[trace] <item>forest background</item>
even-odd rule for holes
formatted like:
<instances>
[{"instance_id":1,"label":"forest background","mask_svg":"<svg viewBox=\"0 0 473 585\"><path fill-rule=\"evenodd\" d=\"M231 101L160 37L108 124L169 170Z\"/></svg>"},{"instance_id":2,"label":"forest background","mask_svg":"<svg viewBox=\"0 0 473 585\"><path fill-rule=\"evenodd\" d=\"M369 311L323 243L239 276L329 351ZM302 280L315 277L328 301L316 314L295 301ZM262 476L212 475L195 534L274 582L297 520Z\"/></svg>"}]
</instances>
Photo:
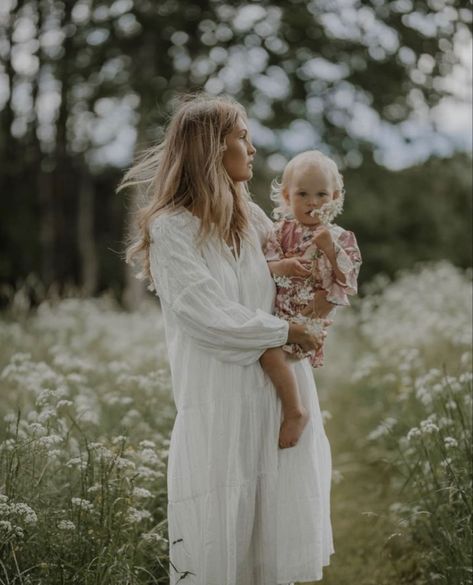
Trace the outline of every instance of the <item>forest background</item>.
<instances>
[{"instance_id":1,"label":"forest background","mask_svg":"<svg viewBox=\"0 0 473 585\"><path fill-rule=\"evenodd\" d=\"M129 213L136 206L131 196L117 195L115 189L134 152L159 140L176 96L191 91L231 94L247 108L258 156L251 190L256 201L270 212L270 181L280 174L286 160L298 151L319 147L337 160L345 176L347 199L342 225L356 232L365 260L360 280L367 282L380 271L392 275L399 269L412 267L416 262L444 258L461 267L471 266L471 11L464 2L441 0L330 0L238 3L208 0L195 3L179 0L2 0L0 7L0 277L4 298L9 290L34 281L30 288L62 292L71 286L90 296L110 288L131 303L139 293L122 260Z\"/></svg>"}]
</instances>

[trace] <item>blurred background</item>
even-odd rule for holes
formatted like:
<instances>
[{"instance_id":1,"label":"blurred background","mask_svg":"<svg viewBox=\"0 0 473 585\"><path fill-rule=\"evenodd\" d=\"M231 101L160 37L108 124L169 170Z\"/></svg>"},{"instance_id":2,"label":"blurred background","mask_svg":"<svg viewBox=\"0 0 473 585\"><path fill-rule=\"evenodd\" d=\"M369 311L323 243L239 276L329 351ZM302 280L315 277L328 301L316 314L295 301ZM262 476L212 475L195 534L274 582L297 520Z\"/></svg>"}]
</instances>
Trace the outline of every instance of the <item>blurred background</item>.
<instances>
[{"instance_id":1,"label":"blurred background","mask_svg":"<svg viewBox=\"0 0 473 585\"><path fill-rule=\"evenodd\" d=\"M393 274L399 269L412 267L419 261L446 259L460 267L471 266L471 98L472 56L471 11L467 3L445 0L295 0L229 3L221 0L155 0L1 0L0 5L0 278L3 292L27 285L37 291L62 293L72 286L87 296L111 289L119 299L136 299L138 290L122 259L129 214L134 206L131 196L114 193L124 169L131 163L135 152L159 140L177 95L202 89L211 94L229 93L248 109L253 139L259 153L251 190L256 201L268 212L270 183L293 154L317 147L336 159L345 177L346 209L339 223L357 234L364 258L361 281L366 283L379 273Z\"/></svg>"}]
</instances>

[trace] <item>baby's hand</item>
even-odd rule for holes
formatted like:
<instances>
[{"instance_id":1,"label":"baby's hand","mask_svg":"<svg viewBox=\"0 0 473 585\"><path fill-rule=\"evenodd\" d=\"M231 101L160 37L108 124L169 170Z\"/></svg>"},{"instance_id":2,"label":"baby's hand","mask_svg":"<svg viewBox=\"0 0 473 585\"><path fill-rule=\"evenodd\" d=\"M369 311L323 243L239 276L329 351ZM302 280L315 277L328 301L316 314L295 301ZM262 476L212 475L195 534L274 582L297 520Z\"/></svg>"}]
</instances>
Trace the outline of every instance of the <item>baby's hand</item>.
<instances>
[{"instance_id":1,"label":"baby's hand","mask_svg":"<svg viewBox=\"0 0 473 585\"><path fill-rule=\"evenodd\" d=\"M321 226L317 228L313 237L313 241L317 246L320 249L324 252L331 252L333 249L333 242L331 234L329 230L325 226Z\"/></svg>"},{"instance_id":2,"label":"baby's hand","mask_svg":"<svg viewBox=\"0 0 473 585\"><path fill-rule=\"evenodd\" d=\"M272 274L277 276L298 277L308 277L312 274L310 268L312 264L310 260L298 258L288 258L270 262L268 264Z\"/></svg>"}]
</instances>

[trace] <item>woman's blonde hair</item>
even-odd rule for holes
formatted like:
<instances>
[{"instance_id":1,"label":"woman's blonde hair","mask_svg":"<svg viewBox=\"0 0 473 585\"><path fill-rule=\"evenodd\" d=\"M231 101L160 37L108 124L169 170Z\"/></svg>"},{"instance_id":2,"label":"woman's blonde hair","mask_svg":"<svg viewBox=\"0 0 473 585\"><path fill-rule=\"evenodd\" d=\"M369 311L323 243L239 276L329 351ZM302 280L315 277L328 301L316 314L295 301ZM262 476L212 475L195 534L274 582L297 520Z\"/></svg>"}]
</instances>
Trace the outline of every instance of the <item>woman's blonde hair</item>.
<instances>
[{"instance_id":1,"label":"woman's blonde hair","mask_svg":"<svg viewBox=\"0 0 473 585\"><path fill-rule=\"evenodd\" d=\"M335 187L334 192L339 193L339 205L337 214L341 212L343 205L343 200L345 191L344 186L343 177L334 161L317 149L300 153L291 159L286 166L283 172L282 178L280 182L276 179L272 182L270 198L275 204L272 214L275 219L286 218L291 218L292 214L290 209L284 196L284 191L287 191L294 174L298 166L305 163L309 163L326 172L331 176L333 183Z\"/></svg>"},{"instance_id":2,"label":"woman's blonde hair","mask_svg":"<svg viewBox=\"0 0 473 585\"><path fill-rule=\"evenodd\" d=\"M145 199L145 203L136 213L137 236L131 237L126 252L126 262L134 264L137 258L141 258L142 270L138 277L152 282L150 270L149 255L150 239L149 228L151 221L161 213L179 208L187 209L200 219L198 243L202 243L207 236L215 234L223 241L246 237L249 221L248 192L246 183L234 183L223 166L223 154L226 148L225 138L235 127L239 118L247 119L245 109L237 102L227 97L212 97L204 94L183 97L174 111L161 142L142 153L132 167L127 171L118 187L118 191L130 187L134 189Z\"/></svg>"}]
</instances>

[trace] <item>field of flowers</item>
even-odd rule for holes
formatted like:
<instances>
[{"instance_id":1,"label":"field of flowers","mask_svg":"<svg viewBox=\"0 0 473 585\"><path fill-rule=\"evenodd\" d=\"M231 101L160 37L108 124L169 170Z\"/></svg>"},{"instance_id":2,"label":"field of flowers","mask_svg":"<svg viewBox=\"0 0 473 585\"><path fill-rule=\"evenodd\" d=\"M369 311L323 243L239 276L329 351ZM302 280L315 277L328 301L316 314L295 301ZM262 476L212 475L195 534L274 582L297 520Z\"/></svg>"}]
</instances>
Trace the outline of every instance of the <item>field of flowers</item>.
<instances>
[{"instance_id":1,"label":"field of flowers","mask_svg":"<svg viewBox=\"0 0 473 585\"><path fill-rule=\"evenodd\" d=\"M155 304L133 314L120 311L109 298L96 301L70 299L52 304L45 302L31 314L22 309L18 298L0 324L1 395L0 470L0 584L104 584L167 583L165 471L169 430L174 416L162 323Z\"/></svg>"},{"instance_id":2,"label":"field of flowers","mask_svg":"<svg viewBox=\"0 0 473 585\"><path fill-rule=\"evenodd\" d=\"M174 415L162 322L156 303L145 304L140 312L124 313L111 299L46 301L31 312L20 292L0 320L0 585L147 585L168 583L167 563L165 471L169 433ZM448 264L437 264L402 275L393 284L379 279L354 309L341 311L328 341L326 366L316 375L334 457L334 526L336 555L323 583L369 585L465 585L471 582L471 277ZM353 548L351 541L360 517L353 494L374 493L373 507L382 511L384 557L369 556L378 538L366 528ZM336 512L343 499L345 508L339 526ZM360 560L360 550L365 550L371 561ZM389 572L380 567L389 559ZM340 457L346 448L349 458Z\"/></svg>"},{"instance_id":3,"label":"field of flowers","mask_svg":"<svg viewBox=\"0 0 473 585\"><path fill-rule=\"evenodd\" d=\"M319 377L323 405L329 406L331 416L327 424L334 455L334 478L342 481L334 485L335 549L348 554L334 555L334 571L329 567L327 585L354 582L365 585L466 585L472 583L472 372L472 300L471 277L445 262L404 274L391 284L381 278L373 284L356 311L340 316L334 336L329 340L328 365ZM343 508L348 500L351 525L342 517L337 527L337 507ZM345 560L350 553L364 560L358 569ZM357 550L353 552L348 541L358 531Z\"/></svg>"}]
</instances>

